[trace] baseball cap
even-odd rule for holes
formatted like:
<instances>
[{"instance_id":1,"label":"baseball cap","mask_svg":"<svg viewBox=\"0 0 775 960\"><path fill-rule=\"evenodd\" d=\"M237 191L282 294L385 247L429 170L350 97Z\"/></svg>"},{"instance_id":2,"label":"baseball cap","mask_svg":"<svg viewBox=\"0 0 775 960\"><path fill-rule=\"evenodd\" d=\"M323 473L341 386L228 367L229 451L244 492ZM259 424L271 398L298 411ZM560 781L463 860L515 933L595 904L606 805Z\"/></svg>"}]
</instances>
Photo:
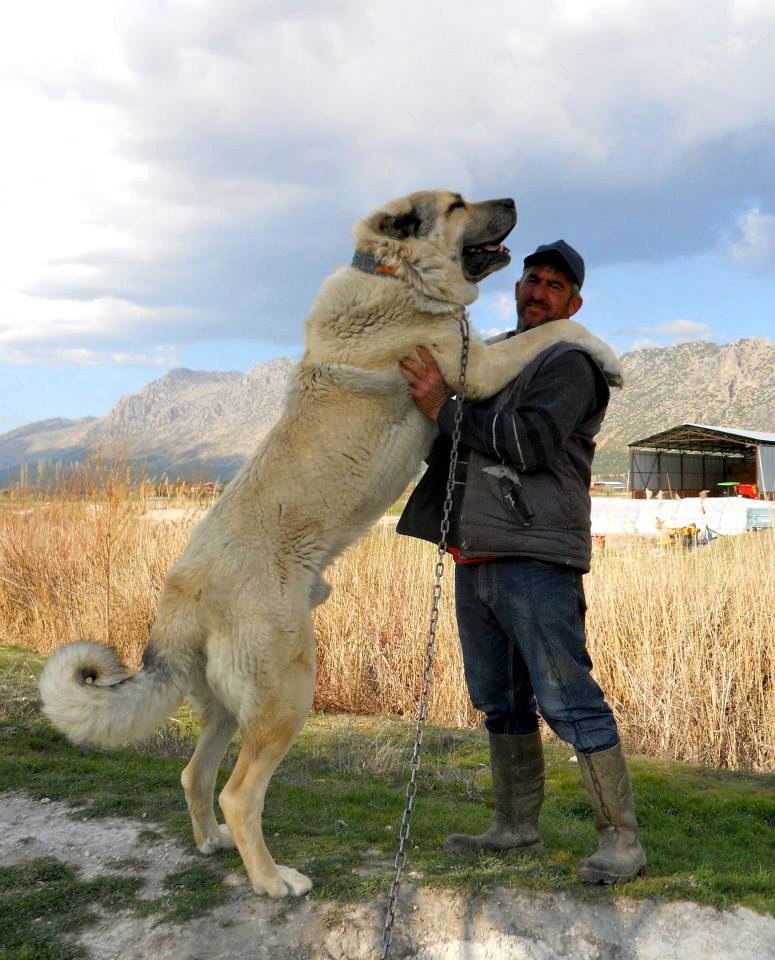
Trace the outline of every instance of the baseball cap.
<instances>
[{"instance_id":1,"label":"baseball cap","mask_svg":"<svg viewBox=\"0 0 775 960\"><path fill-rule=\"evenodd\" d=\"M538 263L556 267L567 273L580 289L583 284L585 273L584 261L580 254L564 240L561 239L553 243L538 246L534 253L527 256L524 260L525 267Z\"/></svg>"}]
</instances>

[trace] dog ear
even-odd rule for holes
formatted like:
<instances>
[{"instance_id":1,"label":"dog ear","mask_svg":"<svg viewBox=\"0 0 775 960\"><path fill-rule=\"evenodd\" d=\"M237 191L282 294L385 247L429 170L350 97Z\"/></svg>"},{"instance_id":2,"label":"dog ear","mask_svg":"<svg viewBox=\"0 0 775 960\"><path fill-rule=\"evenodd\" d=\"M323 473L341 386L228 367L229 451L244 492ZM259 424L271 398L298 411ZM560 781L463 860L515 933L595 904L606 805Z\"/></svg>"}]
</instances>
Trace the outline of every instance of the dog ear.
<instances>
[{"instance_id":1,"label":"dog ear","mask_svg":"<svg viewBox=\"0 0 775 960\"><path fill-rule=\"evenodd\" d=\"M395 215L385 213L381 215L377 225L378 232L392 238L400 240L418 236L422 225L422 220L417 210L413 207L407 212Z\"/></svg>"}]
</instances>

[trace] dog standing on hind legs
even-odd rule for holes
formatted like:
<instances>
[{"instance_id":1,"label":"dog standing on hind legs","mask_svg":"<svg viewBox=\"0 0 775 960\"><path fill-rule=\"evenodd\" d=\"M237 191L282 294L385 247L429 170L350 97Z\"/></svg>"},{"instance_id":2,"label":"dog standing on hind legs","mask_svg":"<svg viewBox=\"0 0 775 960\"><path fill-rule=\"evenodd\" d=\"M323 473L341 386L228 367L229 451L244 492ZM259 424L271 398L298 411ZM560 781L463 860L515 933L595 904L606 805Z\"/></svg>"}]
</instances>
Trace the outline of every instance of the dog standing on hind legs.
<instances>
[{"instance_id":1,"label":"dog standing on hind legs","mask_svg":"<svg viewBox=\"0 0 775 960\"><path fill-rule=\"evenodd\" d=\"M331 561L375 522L415 476L437 429L414 407L398 365L420 343L432 353L449 385L458 383L461 344L459 322L465 307L477 299L477 283L511 261L503 242L517 220L510 198L472 203L449 191L427 191L394 200L355 225L356 250L352 266L340 268L324 282L307 320L305 354L293 374L281 418L193 532L189 544L166 578L140 671L130 676L111 647L86 642L65 646L50 658L39 681L45 713L73 742L114 748L149 736L186 696L202 718L202 732L182 779L196 843L202 854L236 844L255 892L275 897L306 894L312 881L291 867L275 864L264 842L261 822L265 793L272 775L304 723L312 703L316 659L311 612L330 592L322 574ZM491 397L552 343L580 343L596 358L611 383L621 385L621 370L614 353L603 343L571 320L561 320L489 346L471 336L465 393L472 399ZM235 730L241 730L242 746L235 768L218 799L227 825L217 823L213 805L217 771Z\"/></svg>"}]
</instances>

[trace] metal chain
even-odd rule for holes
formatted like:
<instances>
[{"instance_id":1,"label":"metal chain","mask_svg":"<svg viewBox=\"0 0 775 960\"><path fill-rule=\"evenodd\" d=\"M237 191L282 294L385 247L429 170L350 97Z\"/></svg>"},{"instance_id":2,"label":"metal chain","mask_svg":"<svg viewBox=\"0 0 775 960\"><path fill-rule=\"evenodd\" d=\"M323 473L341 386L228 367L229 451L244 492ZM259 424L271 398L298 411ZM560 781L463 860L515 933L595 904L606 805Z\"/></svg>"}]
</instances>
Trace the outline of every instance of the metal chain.
<instances>
[{"instance_id":1,"label":"metal chain","mask_svg":"<svg viewBox=\"0 0 775 960\"><path fill-rule=\"evenodd\" d=\"M417 787L416 779L420 764L420 756L436 640L441 588L453 500L460 438L470 335L468 318L465 311L460 318L462 344L459 382L456 397L456 404L451 446L449 471L447 480L436 566L422 684L418 705L415 740L410 765L410 775L405 794L406 802L401 821L398 850L395 859L395 874L391 886L383 933L381 960L386 960L392 940L396 908L402 872L407 858L406 850Z\"/></svg>"}]
</instances>

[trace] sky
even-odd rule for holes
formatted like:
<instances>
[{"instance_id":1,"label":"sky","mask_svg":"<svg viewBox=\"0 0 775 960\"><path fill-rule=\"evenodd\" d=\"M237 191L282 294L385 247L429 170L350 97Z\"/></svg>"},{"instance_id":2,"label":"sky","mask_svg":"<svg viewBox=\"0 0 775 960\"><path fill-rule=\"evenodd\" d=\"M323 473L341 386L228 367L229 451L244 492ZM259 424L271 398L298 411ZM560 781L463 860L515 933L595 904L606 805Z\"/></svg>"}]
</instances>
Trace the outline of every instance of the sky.
<instances>
[{"instance_id":1,"label":"sky","mask_svg":"<svg viewBox=\"0 0 775 960\"><path fill-rule=\"evenodd\" d=\"M622 351L700 339L723 343L746 337L775 337L775 4L768 0L545 0L542 4L497 0L479 5L453 0L218 0L27 0L4 6L0 22L0 433L39 419L106 414L122 394L135 392L173 367L240 371L277 356L301 356L305 315L323 277L352 256L351 224L391 198L420 189L450 188L473 200L510 196L516 199L520 222L509 239L513 265L485 281L470 317L483 333L513 324L513 286L524 256L540 244L563 237L582 253L588 266L580 321Z\"/></svg>"}]
</instances>

